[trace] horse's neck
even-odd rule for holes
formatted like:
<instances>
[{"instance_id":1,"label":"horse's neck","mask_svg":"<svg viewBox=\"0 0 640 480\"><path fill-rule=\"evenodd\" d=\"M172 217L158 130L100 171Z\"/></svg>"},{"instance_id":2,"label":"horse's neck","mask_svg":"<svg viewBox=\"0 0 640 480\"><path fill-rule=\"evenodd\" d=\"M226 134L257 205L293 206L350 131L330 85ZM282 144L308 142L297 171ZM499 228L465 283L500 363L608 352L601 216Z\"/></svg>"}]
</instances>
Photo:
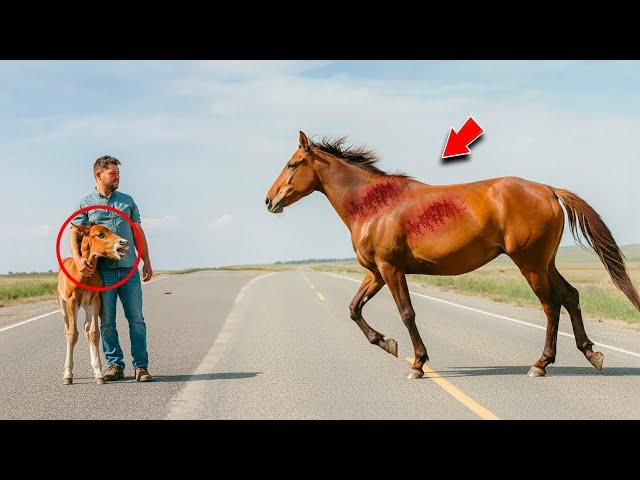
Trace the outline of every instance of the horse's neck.
<instances>
[{"instance_id":1,"label":"horse's neck","mask_svg":"<svg viewBox=\"0 0 640 480\"><path fill-rule=\"evenodd\" d=\"M349 193L361 188L368 184L372 183L374 176L368 172L361 168L328 155L323 157L324 162L317 162L316 170L322 186L322 191L327 197L330 202L347 227L351 228L350 221L346 211L345 200Z\"/></svg>"}]
</instances>

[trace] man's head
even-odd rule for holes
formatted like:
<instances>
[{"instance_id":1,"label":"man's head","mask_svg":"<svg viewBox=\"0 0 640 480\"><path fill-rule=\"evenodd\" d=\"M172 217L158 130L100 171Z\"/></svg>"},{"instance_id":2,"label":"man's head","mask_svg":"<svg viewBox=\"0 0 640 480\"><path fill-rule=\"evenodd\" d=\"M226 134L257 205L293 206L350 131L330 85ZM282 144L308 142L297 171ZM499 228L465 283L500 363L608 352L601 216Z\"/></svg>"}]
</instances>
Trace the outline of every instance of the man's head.
<instances>
[{"instance_id":1,"label":"man's head","mask_svg":"<svg viewBox=\"0 0 640 480\"><path fill-rule=\"evenodd\" d=\"M102 186L104 190L111 191L115 191L119 186L120 175L119 170L120 161L116 158L105 154L97 159L94 164L94 175L98 186Z\"/></svg>"}]
</instances>

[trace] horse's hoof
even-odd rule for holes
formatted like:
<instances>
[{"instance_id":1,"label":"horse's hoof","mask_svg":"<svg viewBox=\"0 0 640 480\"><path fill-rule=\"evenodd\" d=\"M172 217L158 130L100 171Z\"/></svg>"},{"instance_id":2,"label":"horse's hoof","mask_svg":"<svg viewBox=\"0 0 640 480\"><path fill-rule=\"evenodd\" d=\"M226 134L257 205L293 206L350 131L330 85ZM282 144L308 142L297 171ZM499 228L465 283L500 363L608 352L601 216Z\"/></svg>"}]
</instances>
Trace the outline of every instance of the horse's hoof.
<instances>
[{"instance_id":1,"label":"horse's hoof","mask_svg":"<svg viewBox=\"0 0 640 480\"><path fill-rule=\"evenodd\" d=\"M391 354L397 358L398 356L398 348L397 343L394 339L390 338L389 337L386 341L386 350Z\"/></svg>"},{"instance_id":2,"label":"horse's hoof","mask_svg":"<svg viewBox=\"0 0 640 480\"><path fill-rule=\"evenodd\" d=\"M63 378L63 384L66 385L72 385L73 383L73 379L71 378Z\"/></svg>"},{"instance_id":3,"label":"horse's hoof","mask_svg":"<svg viewBox=\"0 0 640 480\"><path fill-rule=\"evenodd\" d=\"M96 380L95 378L96 384L100 385L104 385L105 383L105 382L104 378L96 378Z\"/></svg>"},{"instance_id":4,"label":"horse's hoof","mask_svg":"<svg viewBox=\"0 0 640 480\"><path fill-rule=\"evenodd\" d=\"M602 371L604 356L601 352L594 352L593 356L591 357L590 362L598 371L602 372Z\"/></svg>"},{"instance_id":5,"label":"horse's hoof","mask_svg":"<svg viewBox=\"0 0 640 480\"><path fill-rule=\"evenodd\" d=\"M546 375L546 374L545 370L534 366L532 366L529 371L528 370L527 376L532 377L542 377Z\"/></svg>"},{"instance_id":6,"label":"horse's hoof","mask_svg":"<svg viewBox=\"0 0 640 480\"><path fill-rule=\"evenodd\" d=\"M409 379L419 379L423 377L424 376L424 372L421 370L415 369L411 369L410 373L408 374L406 378Z\"/></svg>"}]
</instances>

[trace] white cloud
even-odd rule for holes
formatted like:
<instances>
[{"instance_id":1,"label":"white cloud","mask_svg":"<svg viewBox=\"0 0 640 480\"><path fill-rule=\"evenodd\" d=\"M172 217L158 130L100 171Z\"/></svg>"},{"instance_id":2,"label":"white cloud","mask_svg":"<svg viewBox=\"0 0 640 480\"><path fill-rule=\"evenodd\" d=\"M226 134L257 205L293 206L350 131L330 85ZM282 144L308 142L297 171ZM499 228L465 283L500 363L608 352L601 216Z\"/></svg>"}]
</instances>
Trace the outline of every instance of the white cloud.
<instances>
[{"instance_id":1,"label":"white cloud","mask_svg":"<svg viewBox=\"0 0 640 480\"><path fill-rule=\"evenodd\" d=\"M53 230L52 226L48 225L39 225L41 226L31 228L27 231L27 235L31 237L42 238L40 237L45 237L49 236L52 232Z\"/></svg>"},{"instance_id":2,"label":"white cloud","mask_svg":"<svg viewBox=\"0 0 640 480\"><path fill-rule=\"evenodd\" d=\"M209 223L208 228L213 229L221 229L231 224L233 220L233 216L230 214L224 214L216 220L210 224Z\"/></svg>"},{"instance_id":3,"label":"white cloud","mask_svg":"<svg viewBox=\"0 0 640 480\"><path fill-rule=\"evenodd\" d=\"M143 227L151 229L160 229L169 228L175 226L177 222L177 217L173 215L168 215L170 216L166 216L159 218L147 218L143 219Z\"/></svg>"},{"instance_id":4,"label":"white cloud","mask_svg":"<svg viewBox=\"0 0 640 480\"><path fill-rule=\"evenodd\" d=\"M0 238L14 240L29 238L41 239L52 236L54 233L52 225L40 225L40 226L25 228L17 228L5 230L0 234Z\"/></svg>"}]
</instances>

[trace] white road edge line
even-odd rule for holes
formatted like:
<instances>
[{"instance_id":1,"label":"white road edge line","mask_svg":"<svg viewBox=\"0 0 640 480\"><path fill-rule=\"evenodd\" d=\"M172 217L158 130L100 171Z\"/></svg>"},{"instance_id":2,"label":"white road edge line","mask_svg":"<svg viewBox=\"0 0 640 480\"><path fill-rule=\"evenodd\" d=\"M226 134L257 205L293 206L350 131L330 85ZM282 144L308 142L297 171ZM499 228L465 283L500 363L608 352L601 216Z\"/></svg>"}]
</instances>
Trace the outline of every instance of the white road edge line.
<instances>
[{"instance_id":1,"label":"white road edge line","mask_svg":"<svg viewBox=\"0 0 640 480\"><path fill-rule=\"evenodd\" d=\"M198 376L211 374L224 352L229 341L232 337L236 326L243 316L247 305L245 301L248 291L255 282L270 276L278 274L282 272L272 272L255 277L245 284L235 298L233 305L211 347L201 362L185 383L184 387L169 401L170 409L166 418L175 420L182 419L198 419L199 407L202 399L206 397L206 382L198 381L191 381L191 377L196 380Z\"/></svg>"},{"instance_id":2,"label":"white road edge line","mask_svg":"<svg viewBox=\"0 0 640 480\"><path fill-rule=\"evenodd\" d=\"M546 328L535 324L501 315L470 307L434 297L410 291L411 294L438 302L458 307L464 309L483 314L515 323L543 330L546 330ZM640 353L638 353L598 342L594 342L595 345L615 351L640 358ZM319 272L358 283L362 281L345 276L327 272ZM575 338L574 335L559 331L558 334L570 338Z\"/></svg>"},{"instance_id":3,"label":"white road edge line","mask_svg":"<svg viewBox=\"0 0 640 480\"><path fill-rule=\"evenodd\" d=\"M18 323L11 324L5 327L0 328L0 333L11 329L46 317L61 312L58 308L57 310L46 313L29 319L17 322ZM167 275L167 276L154 279L147 282L143 282L142 285L144 286L167 278L171 275Z\"/></svg>"}]
</instances>

